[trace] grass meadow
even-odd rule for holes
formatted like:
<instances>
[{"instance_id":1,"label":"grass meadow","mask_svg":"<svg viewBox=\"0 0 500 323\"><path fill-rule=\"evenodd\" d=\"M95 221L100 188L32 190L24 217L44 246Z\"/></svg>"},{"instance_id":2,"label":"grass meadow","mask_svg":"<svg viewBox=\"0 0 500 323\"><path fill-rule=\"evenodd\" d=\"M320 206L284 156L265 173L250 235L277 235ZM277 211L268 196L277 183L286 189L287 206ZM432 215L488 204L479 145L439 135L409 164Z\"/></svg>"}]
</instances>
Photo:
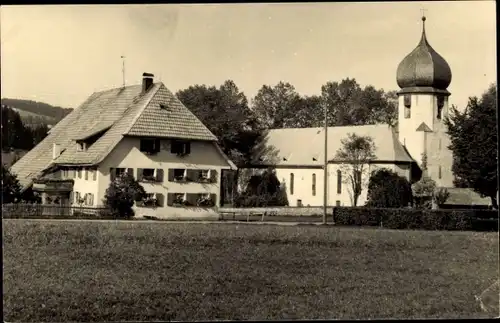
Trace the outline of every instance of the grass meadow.
<instances>
[{"instance_id":1,"label":"grass meadow","mask_svg":"<svg viewBox=\"0 0 500 323\"><path fill-rule=\"evenodd\" d=\"M312 226L296 226L114 222L3 220L4 321L120 321L195 320L359 319L408 318L474 318L489 317L480 308L475 296L492 284L498 276L498 233L397 231L368 228L347 228Z\"/></svg>"}]
</instances>

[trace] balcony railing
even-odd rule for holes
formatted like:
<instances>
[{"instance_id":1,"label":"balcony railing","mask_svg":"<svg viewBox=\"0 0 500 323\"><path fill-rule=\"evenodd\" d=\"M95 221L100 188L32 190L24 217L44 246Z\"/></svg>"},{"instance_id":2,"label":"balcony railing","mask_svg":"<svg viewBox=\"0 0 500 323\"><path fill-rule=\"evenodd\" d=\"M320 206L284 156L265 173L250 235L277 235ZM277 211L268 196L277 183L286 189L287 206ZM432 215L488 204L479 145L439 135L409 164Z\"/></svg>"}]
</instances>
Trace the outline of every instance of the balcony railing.
<instances>
[{"instance_id":1,"label":"balcony railing","mask_svg":"<svg viewBox=\"0 0 500 323\"><path fill-rule=\"evenodd\" d=\"M36 181L36 179L33 184L33 190L36 191L54 191L69 192L73 190L74 181L72 180L40 180Z\"/></svg>"}]
</instances>

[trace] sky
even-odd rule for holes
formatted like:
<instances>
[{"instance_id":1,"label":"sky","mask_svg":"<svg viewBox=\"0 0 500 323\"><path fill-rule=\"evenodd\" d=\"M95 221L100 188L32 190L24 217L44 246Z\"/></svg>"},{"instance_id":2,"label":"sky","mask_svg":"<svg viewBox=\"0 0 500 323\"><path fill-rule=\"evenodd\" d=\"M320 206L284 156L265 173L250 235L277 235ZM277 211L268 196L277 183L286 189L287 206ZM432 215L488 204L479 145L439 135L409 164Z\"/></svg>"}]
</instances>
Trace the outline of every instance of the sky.
<instances>
[{"instance_id":1,"label":"sky","mask_svg":"<svg viewBox=\"0 0 500 323\"><path fill-rule=\"evenodd\" d=\"M422 31L421 9L425 8L427 38L430 44L450 65L453 77L450 87L450 102L462 109L467 103L469 96L480 96L496 78L496 26L495 1L443 1L411 2L250 4L214 4L106 5L2 6L0 10L1 44L1 97L35 100L65 107L75 108L94 92L122 86L122 55L125 56L125 77L127 85L140 84L143 72L152 73L173 92L197 84L220 85L229 78L251 99L264 84L275 85L281 81L290 82L301 95L320 94L321 86L329 81L340 81L345 78L355 78L361 86L371 85L386 90L397 90L396 69L401 60L417 46Z\"/></svg>"}]
</instances>

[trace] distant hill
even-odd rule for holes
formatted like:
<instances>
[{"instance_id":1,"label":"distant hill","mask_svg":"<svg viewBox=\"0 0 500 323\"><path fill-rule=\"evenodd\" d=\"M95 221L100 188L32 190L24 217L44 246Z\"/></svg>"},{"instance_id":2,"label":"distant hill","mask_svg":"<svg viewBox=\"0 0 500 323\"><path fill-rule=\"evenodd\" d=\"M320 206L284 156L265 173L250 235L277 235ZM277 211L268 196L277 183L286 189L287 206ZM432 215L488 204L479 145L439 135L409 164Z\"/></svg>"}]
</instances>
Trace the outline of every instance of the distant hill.
<instances>
[{"instance_id":1,"label":"distant hill","mask_svg":"<svg viewBox=\"0 0 500 323\"><path fill-rule=\"evenodd\" d=\"M70 108L64 108L50 105L46 103L29 100L17 99L1 98L1 104L10 107L19 113L24 123L28 125L44 123L52 126L56 124L73 110Z\"/></svg>"}]
</instances>

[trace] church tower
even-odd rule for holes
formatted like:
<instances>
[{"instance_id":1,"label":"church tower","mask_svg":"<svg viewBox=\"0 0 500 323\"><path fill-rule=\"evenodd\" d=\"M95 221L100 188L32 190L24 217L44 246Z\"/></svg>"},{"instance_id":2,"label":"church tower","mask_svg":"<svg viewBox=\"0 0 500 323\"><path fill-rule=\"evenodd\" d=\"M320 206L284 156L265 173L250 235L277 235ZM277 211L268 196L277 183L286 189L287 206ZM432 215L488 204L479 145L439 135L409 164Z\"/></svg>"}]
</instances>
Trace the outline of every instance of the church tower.
<instances>
[{"instance_id":1,"label":"church tower","mask_svg":"<svg viewBox=\"0 0 500 323\"><path fill-rule=\"evenodd\" d=\"M452 76L451 70L447 62L430 45L426 37L425 24L426 19L425 15L422 19L422 33L420 41L416 48L402 60L397 69L397 83L401 90L398 93L398 133L400 142L404 145L414 160L421 166L423 153L427 158L427 174L441 187L453 187L453 175L451 171L452 159L452 154L448 147L450 143L443 120L448 114L449 105L448 100L450 93L447 89L451 82Z\"/></svg>"}]
</instances>

